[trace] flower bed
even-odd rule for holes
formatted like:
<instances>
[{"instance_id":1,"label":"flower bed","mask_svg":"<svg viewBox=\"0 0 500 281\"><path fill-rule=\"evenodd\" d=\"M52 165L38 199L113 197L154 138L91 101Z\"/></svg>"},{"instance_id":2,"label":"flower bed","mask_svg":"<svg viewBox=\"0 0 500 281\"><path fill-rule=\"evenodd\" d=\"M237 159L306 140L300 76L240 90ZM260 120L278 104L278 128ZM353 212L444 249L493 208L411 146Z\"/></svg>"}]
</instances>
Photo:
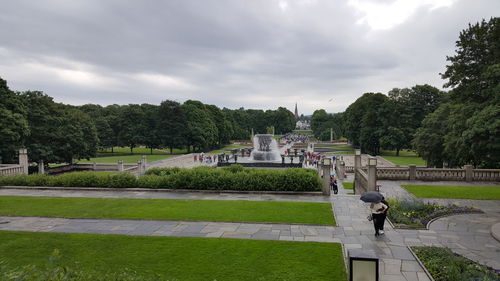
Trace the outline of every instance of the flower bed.
<instances>
[{"instance_id":1,"label":"flower bed","mask_svg":"<svg viewBox=\"0 0 500 281\"><path fill-rule=\"evenodd\" d=\"M388 212L388 217L396 228L426 228L428 222L436 218L452 214L471 213L480 213L483 211L469 207L463 207L455 205L449 205L445 206L433 203L425 203L419 200L387 200L391 207Z\"/></svg>"},{"instance_id":2,"label":"flower bed","mask_svg":"<svg viewBox=\"0 0 500 281\"><path fill-rule=\"evenodd\" d=\"M485 281L500 281L500 275L498 271L482 265L468 259L460 255L453 253L449 248L429 247L410 247L436 281L474 281L478 280Z\"/></svg>"}]
</instances>

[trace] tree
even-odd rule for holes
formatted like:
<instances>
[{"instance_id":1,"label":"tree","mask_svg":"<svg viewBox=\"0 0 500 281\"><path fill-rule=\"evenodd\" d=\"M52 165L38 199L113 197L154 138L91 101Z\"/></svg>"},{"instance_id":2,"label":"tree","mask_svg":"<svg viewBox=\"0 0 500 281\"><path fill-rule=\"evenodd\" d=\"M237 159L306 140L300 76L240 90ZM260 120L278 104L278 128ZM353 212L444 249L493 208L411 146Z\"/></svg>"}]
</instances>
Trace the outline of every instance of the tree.
<instances>
[{"instance_id":1,"label":"tree","mask_svg":"<svg viewBox=\"0 0 500 281\"><path fill-rule=\"evenodd\" d=\"M456 43L457 49L455 55L446 59L451 63L442 77L449 80L444 87L451 87L450 101L440 106L422 126L414 143L419 152L430 158L435 158L437 162L444 160L451 166L460 166L466 164L490 168L500 168L500 147L496 144L500 138L500 119L500 18L492 18L487 23L484 19L481 23L473 24L460 33L459 39ZM443 137L438 141L433 130L438 126L436 122L442 123L439 134ZM436 147L442 149L436 157L430 153L438 153ZM436 114L440 119L436 120ZM429 138L435 141L428 141Z\"/></svg>"},{"instance_id":2,"label":"tree","mask_svg":"<svg viewBox=\"0 0 500 281\"><path fill-rule=\"evenodd\" d=\"M155 105L147 104L142 104L141 109L144 115L143 120L143 132L142 130L143 144L148 148L150 148L150 153L153 154L153 149L159 148L161 144L161 141L159 133L159 107Z\"/></svg>"},{"instance_id":3,"label":"tree","mask_svg":"<svg viewBox=\"0 0 500 281\"><path fill-rule=\"evenodd\" d=\"M0 78L0 163L5 162L12 162L14 159L16 151L23 146L23 142L29 133L28 123L25 117L26 113L26 109L22 102L21 98L7 87L6 81Z\"/></svg>"},{"instance_id":4,"label":"tree","mask_svg":"<svg viewBox=\"0 0 500 281\"><path fill-rule=\"evenodd\" d=\"M162 144L170 149L170 153L173 153L173 148L181 146L187 142L184 140L185 132L185 118L183 112L179 103L174 101L166 100L161 103L159 109L158 135Z\"/></svg>"},{"instance_id":5,"label":"tree","mask_svg":"<svg viewBox=\"0 0 500 281\"><path fill-rule=\"evenodd\" d=\"M182 114L185 118L184 140L189 152L192 145L194 150L206 150L216 143L218 138L216 125L210 117L209 113L204 108L200 102L196 101L188 101L181 105Z\"/></svg>"},{"instance_id":6,"label":"tree","mask_svg":"<svg viewBox=\"0 0 500 281\"><path fill-rule=\"evenodd\" d=\"M124 146L129 146L132 154L134 148L141 144L145 143L144 133L146 130L145 122L144 121L145 115L140 105L134 104L130 104L122 107L120 112L119 119L119 124L120 130L118 136L118 141L119 145Z\"/></svg>"},{"instance_id":7,"label":"tree","mask_svg":"<svg viewBox=\"0 0 500 281\"><path fill-rule=\"evenodd\" d=\"M484 19L480 22L473 25L469 24L468 28L462 31L456 44L457 50L454 56L448 56L447 59L451 64L446 66L446 72L440 76L444 79L448 79L444 86L453 88L452 95L453 99L463 103L465 102L482 103L494 98L495 94L487 89L500 85L500 78L497 74L492 77L486 74L499 68L500 60L500 18L491 18L487 23Z\"/></svg>"}]
</instances>

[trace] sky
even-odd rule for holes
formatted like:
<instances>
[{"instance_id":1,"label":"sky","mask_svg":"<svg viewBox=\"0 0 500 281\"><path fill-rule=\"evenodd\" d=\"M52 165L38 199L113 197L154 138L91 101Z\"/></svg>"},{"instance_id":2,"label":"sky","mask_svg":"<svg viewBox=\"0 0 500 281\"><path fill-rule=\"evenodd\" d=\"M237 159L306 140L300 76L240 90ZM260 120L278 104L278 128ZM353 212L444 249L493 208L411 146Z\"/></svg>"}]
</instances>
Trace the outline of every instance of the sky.
<instances>
[{"instance_id":1,"label":"sky","mask_svg":"<svg viewBox=\"0 0 500 281\"><path fill-rule=\"evenodd\" d=\"M444 83L439 74L446 70L446 57L454 54L459 34L468 24L500 15L500 0L263 0L144 0L138 1L104 0L2 0L0 18L0 77L7 80L9 87L16 91L39 90L53 97L55 101L77 105L92 103L101 105L139 103L159 104L163 100L183 101L190 99L229 108L277 109L280 105L293 111L297 102L300 114L311 115L315 109L324 109L328 112L341 112L365 92L387 92L393 88L411 87L417 84L428 84L441 88Z\"/></svg>"}]
</instances>

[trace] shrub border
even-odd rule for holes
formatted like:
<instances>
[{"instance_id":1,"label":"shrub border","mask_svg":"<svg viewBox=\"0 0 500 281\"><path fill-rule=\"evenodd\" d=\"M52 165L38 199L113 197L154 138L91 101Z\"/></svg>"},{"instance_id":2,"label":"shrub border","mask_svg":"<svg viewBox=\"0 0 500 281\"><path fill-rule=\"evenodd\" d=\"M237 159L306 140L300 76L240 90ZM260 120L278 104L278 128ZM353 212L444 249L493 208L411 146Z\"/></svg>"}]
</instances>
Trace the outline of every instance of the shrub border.
<instances>
[{"instance_id":1,"label":"shrub border","mask_svg":"<svg viewBox=\"0 0 500 281\"><path fill-rule=\"evenodd\" d=\"M302 195L321 196L325 196L319 191L251 191L229 190L210 190L188 189L173 189L131 188L118 188L96 187L56 187L34 186L0 186L0 189L14 189L37 190L65 190L98 191L114 191L118 192L123 191L130 191L134 192L141 191L157 192L161 192L198 193L223 193L246 194L259 194L282 195Z\"/></svg>"}]
</instances>

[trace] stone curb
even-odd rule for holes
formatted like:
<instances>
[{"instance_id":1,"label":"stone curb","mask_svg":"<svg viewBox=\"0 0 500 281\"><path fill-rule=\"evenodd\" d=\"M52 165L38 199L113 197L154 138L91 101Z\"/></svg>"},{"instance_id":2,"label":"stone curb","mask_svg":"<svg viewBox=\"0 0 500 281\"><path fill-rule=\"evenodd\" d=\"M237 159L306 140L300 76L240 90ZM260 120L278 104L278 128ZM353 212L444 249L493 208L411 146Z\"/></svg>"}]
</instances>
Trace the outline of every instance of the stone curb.
<instances>
[{"instance_id":1,"label":"stone curb","mask_svg":"<svg viewBox=\"0 0 500 281\"><path fill-rule=\"evenodd\" d=\"M494 238L500 242L500 223L498 223L494 224L491 228L491 234Z\"/></svg>"},{"instance_id":2,"label":"stone curb","mask_svg":"<svg viewBox=\"0 0 500 281\"><path fill-rule=\"evenodd\" d=\"M426 274L431 281L435 281L432 276L424 265L418 257L411 248L412 247L408 246L407 247L416 260L423 269Z\"/></svg>"},{"instance_id":3,"label":"stone curb","mask_svg":"<svg viewBox=\"0 0 500 281\"><path fill-rule=\"evenodd\" d=\"M265 222L231 221L216 221L194 220L176 220L154 219L146 219L136 218L138 219L130 218L93 218L89 217L73 218L54 216L34 216L12 215L0 215L0 216L5 217L12 217L35 218L46 218L50 219L52 218L56 219L79 220L102 220L125 221L137 221L166 222L193 223L221 223L244 224L254 224L277 225L286 225L303 226L326 227L337 227L339 226L333 225L316 224L298 223L274 222Z\"/></svg>"},{"instance_id":4,"label":"stone curb","mask_svg":"<svg viewBox=\"0 0 500 281\"><path fill-rule=\"evenodd\" d=\"M128 192L145 192L143 191L152 192L166 192L189 193L211 193L209 194L217 193L240 194L253 194L276 195L302 195L319 196L323 196L322 192L304 192L296 191L298 192L290 191L248 191L226 190L202 190L180 189L162 189L140 188L115 188L93 187L54 187L32 186L0 186L0 189L13 189L36 190L62 190L85 191L105 191Z\"/></svg>"}]
</instances>

